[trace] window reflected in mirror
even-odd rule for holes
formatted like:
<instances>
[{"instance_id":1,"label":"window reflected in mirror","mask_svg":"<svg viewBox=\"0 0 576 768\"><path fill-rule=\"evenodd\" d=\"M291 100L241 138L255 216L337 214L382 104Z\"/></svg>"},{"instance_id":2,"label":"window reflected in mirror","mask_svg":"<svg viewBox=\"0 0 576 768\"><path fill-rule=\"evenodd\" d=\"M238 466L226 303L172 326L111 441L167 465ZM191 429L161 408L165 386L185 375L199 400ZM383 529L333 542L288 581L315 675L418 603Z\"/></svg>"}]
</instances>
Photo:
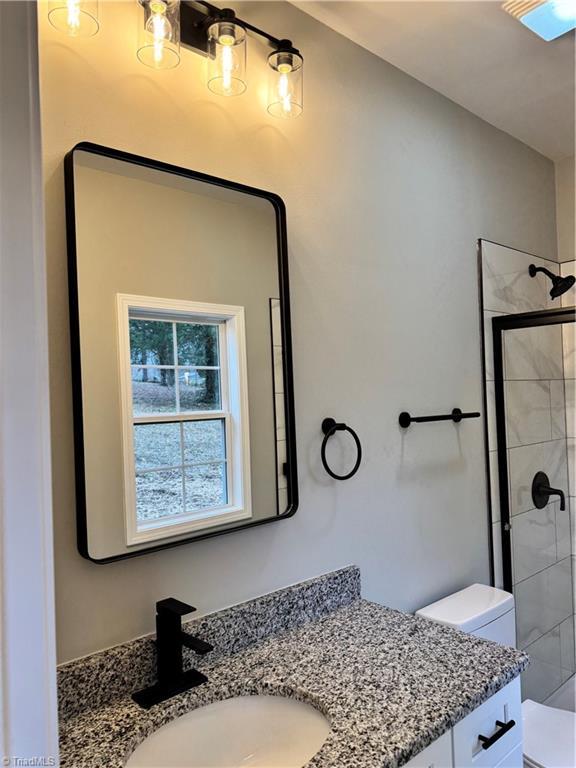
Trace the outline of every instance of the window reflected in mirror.
<instances>
[{"instance_id":1,"label":"window reflected in mirror","mask_svg":"<svg viewBox=\"0 0 576 768\"><path fill-rule=\"evenodd\" d=\"M245 355L244 311L242 307L229 307L118 294L117 298L121 384L123 396L124 446L124 484L127 546L141 542L251 517L248 391Z\"/></svg>"}]
</instances>

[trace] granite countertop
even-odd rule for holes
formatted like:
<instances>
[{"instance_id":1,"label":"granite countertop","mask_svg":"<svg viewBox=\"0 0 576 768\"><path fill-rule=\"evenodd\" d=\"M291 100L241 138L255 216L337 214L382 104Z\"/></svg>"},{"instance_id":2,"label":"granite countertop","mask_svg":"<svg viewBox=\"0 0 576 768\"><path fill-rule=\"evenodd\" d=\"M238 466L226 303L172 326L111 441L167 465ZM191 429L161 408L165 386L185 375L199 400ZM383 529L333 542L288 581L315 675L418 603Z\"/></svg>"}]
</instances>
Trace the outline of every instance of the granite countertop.
<instances>
[{"instance_id":1,"label":"granite countertop","mask_svg":"<svg viewBox=\"0 0 576 768\"><path fill-rule=\"evenodd\" d=\"M209 660L210 653L200 665L209 682L145 711L137 706L127 695L97 708L75 714L61 722L61 768L95 767L120 768L137 745L161 725L198 706L238 695L261 694L289 696L311 703L328 718L332 730L326 742L308 765L312 768L393 768L405 763L514 678L530 663L525 653L491 643L411 615L396 611L359 598L316 620L273 636L231 655Z\"/></svg>"}]
</instances>

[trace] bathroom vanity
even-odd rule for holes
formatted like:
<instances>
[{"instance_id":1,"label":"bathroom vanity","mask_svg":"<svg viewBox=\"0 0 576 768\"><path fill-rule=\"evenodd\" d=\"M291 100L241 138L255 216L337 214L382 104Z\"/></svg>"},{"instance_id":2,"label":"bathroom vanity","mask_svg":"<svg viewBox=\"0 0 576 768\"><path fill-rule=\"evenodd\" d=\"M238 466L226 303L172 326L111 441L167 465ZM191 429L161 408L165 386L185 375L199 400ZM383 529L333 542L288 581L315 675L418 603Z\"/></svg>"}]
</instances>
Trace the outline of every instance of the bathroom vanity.
<instances>
[{"instance_id":1,"label":"bathroom vanity","mask_svg":"<svg viewBox=\"0 0 576 768\"><path fill-rule=\"evenodd\" d=\"M449 766L456 768L468 768L472 766L511 768L522 768L523 763L522 744L522 721L520 679L516 678L482 704L407 763L410 768L427 768Z\"/></svg>"},{"instance_id":2,"label":"bathroom vanity","mask_svg":"<svg viewBox=\"0 0 576 768\"><path fill-rule=\"evenodd\" d=\"M186 651L185 666L198 668L207 678L207 682L146 710L134 703L130 694L155 681L155 651L152 637L143 638L62 666L59 671L61 766L70 767L105 765L109 768L124 767L135 749L162 726L197 708L241 696L284 697L311 705L328 720L330 731L322 746L306 765L316 768L371 768L407 765L413 768L467 768L471 766L521 768L522 761L519 675L530 661L525 653L480 639L420 618L360 599L359 569L350 567L187 623L186 630L213 645L215 650L200 657ZM194 741L190 742L190 757L194 758Z\"/></svg>"}]
</instances>

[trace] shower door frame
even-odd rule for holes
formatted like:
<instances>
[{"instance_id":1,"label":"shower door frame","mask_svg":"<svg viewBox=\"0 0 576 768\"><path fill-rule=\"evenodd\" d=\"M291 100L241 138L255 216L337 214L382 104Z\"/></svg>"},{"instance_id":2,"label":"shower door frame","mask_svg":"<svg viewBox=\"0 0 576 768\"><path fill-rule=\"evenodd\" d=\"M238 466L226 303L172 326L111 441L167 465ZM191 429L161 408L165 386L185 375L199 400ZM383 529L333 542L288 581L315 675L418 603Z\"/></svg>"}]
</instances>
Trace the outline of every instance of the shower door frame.
<instances>
[{"instance_id":1,"label":"shower door frame","mask_svg":"<svg viewBox=\"0 0 576 768\"><path fill-rule=\"evenodd\" d=\"M504 382L503 335L505 331L521 328L563 324L576 321L576 308L571 306L493 317L492 322L495 397L495 407L497 442L497 454L502 548L503 586L506 591L513 593L511 522L509 495L508 448L507 439ZM569 491L565 494L569 498Z\"/></svg>"}]
</instances>

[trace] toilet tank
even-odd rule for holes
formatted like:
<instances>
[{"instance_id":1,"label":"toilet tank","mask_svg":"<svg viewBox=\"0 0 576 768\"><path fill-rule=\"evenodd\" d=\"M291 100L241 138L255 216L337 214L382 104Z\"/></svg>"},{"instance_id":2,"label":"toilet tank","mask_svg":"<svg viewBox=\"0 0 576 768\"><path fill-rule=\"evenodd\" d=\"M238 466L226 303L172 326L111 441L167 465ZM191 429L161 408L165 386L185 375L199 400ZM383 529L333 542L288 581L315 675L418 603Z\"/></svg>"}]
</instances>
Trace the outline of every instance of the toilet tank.
<instances>
[{"instance_id":1,"label":"toilet tank","mask_svg":"<svg viewBox=\"0 0 576 768\"><path fill-rule=\"evenodd\" d=\"M416 611L416 615L459 629L464 632L509 646L516 646L514 595L497 588L479 584L474 584Z\"/></svg>"}]
</instances>

